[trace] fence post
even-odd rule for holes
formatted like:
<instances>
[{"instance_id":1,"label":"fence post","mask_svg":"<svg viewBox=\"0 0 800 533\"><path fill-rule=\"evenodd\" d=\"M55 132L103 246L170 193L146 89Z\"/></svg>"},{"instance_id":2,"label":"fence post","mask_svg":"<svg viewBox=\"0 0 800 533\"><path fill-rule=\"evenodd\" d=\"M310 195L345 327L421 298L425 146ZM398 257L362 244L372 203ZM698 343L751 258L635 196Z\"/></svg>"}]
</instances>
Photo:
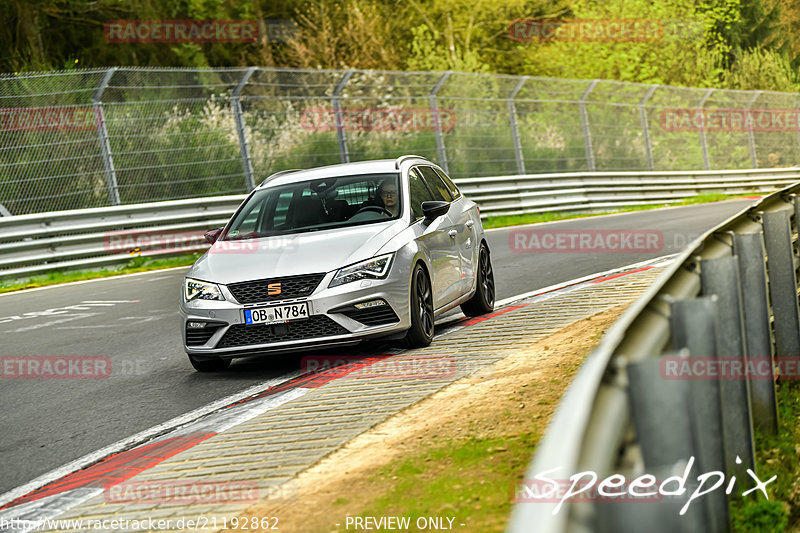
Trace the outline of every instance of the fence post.
<instances>
[{"instance_id":1,"label":"fence post","mask_svg":"<svg viewBox=\"0 0 800 533\"><path fill-rule=\"evenodd\" d=\"M748 121L749 126L747 130L748 139L748 143L751 159L752 168L759 168L758 165L757 155L753 129L752 124L752 120ZM763 92L759 90L755 92L752 98L748 102L746 108L747 117L750 118L750 111L752 106Z\"/></svg>"},{"instance_id":2,"label":"fence post","mask_svg":"<svg viewBox=\"0 0 800 533\"><path fill-rule=\"evenodd\" d=\"M434 132L437 151L438 163L447 174L449 174L449 170L439 111L437 95L440 90L452 74L452 71L445 71L429 93L429 104L434 123Z\"/></svg>"},{"instance_id":3,"label":"fence post","mask_svg":"<svg viewBox=\"0 0 800 533\"><path fill-rule=\"evenodd\" d=\"M340 97L344 88L354 73L354 69L349 69L344 74L337 84L331 98L334 114L340 154L340 159L342 163L349 163L350 159L346 135L342 113L342 109Z\"/></svg>"},{"instance_id":4,"label":"fence post","mask_svg":"<svg viewBox=\"0 0 800 533\"><path fill-rule=\"evenodd\" d=\"M99 136L101 153L103 161L104 168L109 201L110 205L121 205L118 183L105 119L102 101L102 97L112 78L118 67L111 67L105 73L98 88L93 95L92 100L93 107L96 118L99 122Z\"/></svg>"},{"instance_id":5,"label":"fence post","mask_svg":"<svg viewBox=\"0 0 800 533\"><path fill-rule=\"evenodd\" d=\"M528 76L522 76L519 80L509 95L507 103L510 121L511 131L517 170L520 175L524 175L526 171L524 161L519 132L518 121L515 102L514 100L521 89L529 78Z\"/></svg>"},{"instance_id":6,"label":"fence post","mask_svg":"<svg viewBox=\"0 0 800 533\"><path fill-rule=\"evenodd\" d=\"M645 145L646 157L649 171L654 171L654 161L652 151L652 146L649 132L649 128L646 110L646 104L660 85L653 85L639 102L639 110L641 126Z\"/></svg>"},{"instance_id":7,"label":"fence post","mask_svg":"<svg viewBox=\"0 0 800 533\"><path fill-rule=\"evenodd\" d=\"M255 71L257 67L249 67L245 72L237 85L234 89L231 95L231 102L238 136L247 191L251 191L255 188L253 168L246 136L245 125L242 114L242 110L240 96L245 86Z\"/></svg>"},{"instance_id":8,"label":"fence post","mask_svg":"<svg viewBox=\"0 0 800 533\"><path fill-rule=\"evenodd\" d=\"M579 106L582 130L583 132L586 154L588 170L594 172L596 168L594 157L590 130L588 116L588 111L586 105L586 99L598 83L601 80L593 80L589 86L582 95L579 101Z\"/></svg>"},{"instance_id":9,"label":"fence post","mask_svg":"<svg viewBox=\"0 0 800 533\"><path fill-rule=\"evenodd\" d=\"M704 106L706 102L711 96L715 89L712 88L707 90L698 105L698 112L701 119L700 140L704 166L705 170L710 170L710 161L707 142L706 131L705 117L703 113Z\"/></svg>"}]
</instances>

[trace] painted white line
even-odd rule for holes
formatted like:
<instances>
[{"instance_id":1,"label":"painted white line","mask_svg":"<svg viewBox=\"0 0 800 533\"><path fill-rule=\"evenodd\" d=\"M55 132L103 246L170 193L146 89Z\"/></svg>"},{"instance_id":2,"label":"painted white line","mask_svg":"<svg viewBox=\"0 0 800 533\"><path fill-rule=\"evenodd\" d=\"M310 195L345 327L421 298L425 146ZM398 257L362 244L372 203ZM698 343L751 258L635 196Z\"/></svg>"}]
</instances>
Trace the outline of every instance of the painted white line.
<instances>
[{"instance_id":1,"label":"painted white line","mask_svg":"<svg viewBox=\"0 0 800 533\"><path fill-rule=\"evenodd\" d=\"M112 454L126 450L196 422L201 418L232 404L262 392L273 386L303 375L301 369L251 387L158 425L80 458L35 479L0 496L0 506L78 470L85 468ZM668 261L678 254L660 257L578 278L526 293L510 297L496 303L498 308L530 297L553 292L597 278L646 266L653 266L661 262ZM254 405L242 413L236 413L229 418L223 414L218 428L211 424L209 429L220 433L272 408L276 407L306 393L307 389L300 387L293 391ZM455 328L435 336L439 337L461 328Z\"/></svg>"},{"instance_id":2,"label":"painted white line","mask_svg":"<svg viewBox=\"0 0 800 533\"><path fill-rule=\"evenodd\" d=\"M546 293L557 291L568 287L574 285L594 279L611 275L648 266L657 266L661 263L668 263L679 254L670 254L632 264L626 266L592 274L539 289L523 294L512 296L495 303L496 308L503 307L512 303Z\"/></svg>"},{"instance_id":3,"label":"painted white line","mask_svg":"<svg viewBox=\"0 0 800 533\"><path fill-rule=\"evenodd\" d=\"M112 280L117 280L126 278L144 276L179 270L188 270L191 266L182 266L180 267L173 267L144 272L125 274L94 279L70 282L63 283L34 288L8 292L0 294L0 298L4 296L23 294L68 286L80 285L90 283Z\"/></svg>"},{"instance_id":4,"label":"painted white line","mask_svg":"<svg viewBox=\"0 0 800 533\"><path fill-rule=\"evenodd\" d=\"M84 456L38 477L24 485L0 495L0 507L13 500L65 476L94 464L108 456L134 447L154 438L194 422L201 418L227 406L265 391L269 388L299 376L303 373L298 370L250 387L238 393L231 395L179 416Z\"/></svg>"}]
</instances>

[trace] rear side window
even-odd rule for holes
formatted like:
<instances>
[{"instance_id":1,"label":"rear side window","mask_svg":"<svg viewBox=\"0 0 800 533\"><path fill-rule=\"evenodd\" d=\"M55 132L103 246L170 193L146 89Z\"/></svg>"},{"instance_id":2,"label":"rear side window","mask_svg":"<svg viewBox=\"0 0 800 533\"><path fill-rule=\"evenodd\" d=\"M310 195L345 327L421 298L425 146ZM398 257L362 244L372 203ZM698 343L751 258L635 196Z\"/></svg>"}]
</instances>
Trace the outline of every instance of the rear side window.
<instances>
[{"instance_id":1,"label":"rear side window","mask_svg":"<svg viewBox=\"0 0 800 533\"><path fill-rule=\"evenodd\" d=\"M410 198L412 213L415 220L423 218L423 212L421 204L426 201L432 201L435 199L422 178L415 168L409 171L409 178Z\"/></svg>"},{"instance_id":2,"label":"rear side window","mask_svg":"<svg viewBox=\"0 0 800 533\"><path fill-rule=\"evenodd\" d=\"M445 184L432 167L426 166L422 166L417 168L421 173L425 181L433 193L436 200L450 202L453 200L453 196Z\"/></svg>"},{"instance_id":3,"label":"rear side window","mask_svg":"<svg viewBox=\"0 0 800 533\"><path fill-rule=\"evenodd\" d=\"M439 176L440 176L442 180L450 191L454 199L457 199L461 197L461 194L457 187L451 179L442 171L438 169L434 169Z\"/></svg>"}]
</instances>

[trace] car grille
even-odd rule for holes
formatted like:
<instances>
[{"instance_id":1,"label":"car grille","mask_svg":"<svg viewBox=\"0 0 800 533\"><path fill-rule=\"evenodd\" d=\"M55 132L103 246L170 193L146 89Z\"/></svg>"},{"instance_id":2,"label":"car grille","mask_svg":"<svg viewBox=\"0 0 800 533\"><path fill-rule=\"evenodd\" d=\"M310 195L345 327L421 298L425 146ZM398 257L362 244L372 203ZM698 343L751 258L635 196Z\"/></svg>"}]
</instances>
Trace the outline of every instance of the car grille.
<instances>
[{"instance_id":1,"label":"car grille","mask_svg":"<svg viewBox=\"0 0 800 533\"><path fill-rule=\"evenodd\" d=\"M230 327L216 347L225 348L318 338L346 334L350 332L325 315L313 315L307 319L272 325L264 324L251 325L237 324Z\"/></svg>"},{"instance_id":2,"label":"car grille","mask_svg":"<svg viewBox=\"0 0 800 533\"><path fill-rule=\"evenodd\" d=\"M208 341L219 328L222 327L222 324L209 324L203 328L190 328L186 327L186 346L201 346L207 343Z\"/></svg>"},{"instance_id":3,"label":"car grille","mask_svg":"<svg viewBox=\"0 0 800 533\"><path fill-rule=\"evenodd\" d=\"M341 313L367 326L376 326L390 324L399 322L399 318L389 305L379 306L380 307L361 309L351 309Z\"/></svg>"},{"instance_id":4,"label":"car grille","mask_svg":"<svg viewBox=\"0 0 800 533\"><path fill-rule=\"evenodd\" d=\"M247 304L303 297L312 294L324 277L324 274L316 274L259 280L235 283L228 285L228 289L239 303ZM272 285L281 283L281 294L270 295L268 285Z\"/></svg>"}]
</instances>

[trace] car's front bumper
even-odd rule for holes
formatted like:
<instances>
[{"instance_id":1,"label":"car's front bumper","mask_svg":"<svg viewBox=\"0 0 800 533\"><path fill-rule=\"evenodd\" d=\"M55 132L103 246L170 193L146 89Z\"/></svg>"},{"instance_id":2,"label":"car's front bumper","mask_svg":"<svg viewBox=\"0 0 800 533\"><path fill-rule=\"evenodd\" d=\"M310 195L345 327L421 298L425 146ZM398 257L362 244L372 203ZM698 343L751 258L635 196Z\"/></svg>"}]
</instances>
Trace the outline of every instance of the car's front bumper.
<instances>
[{"instance_id":1,"label":"car's front bumper","mask_svg":"<svg viewBox=\"0 0 800 533\"><path fill-rule=\"evenodd\" d=\"M286 352L357 343L363 339L392 335L410 328L408 280L395 269L386 280L363 280L328 288L334 273L327 273L311 296L256 304L239 304L225 285L220 286L226 301L199 300L191 302L182 301L181 308L184 350L193 356L234 357L263 353ZM309 303L309 318L269 325L260 324L248 325L244 323L244 310L304 301ZM358 311L353 304L383 299L387 305ZM203 328L188 328L189 322L205 324Z\"/></svg>"}]
</instances>

